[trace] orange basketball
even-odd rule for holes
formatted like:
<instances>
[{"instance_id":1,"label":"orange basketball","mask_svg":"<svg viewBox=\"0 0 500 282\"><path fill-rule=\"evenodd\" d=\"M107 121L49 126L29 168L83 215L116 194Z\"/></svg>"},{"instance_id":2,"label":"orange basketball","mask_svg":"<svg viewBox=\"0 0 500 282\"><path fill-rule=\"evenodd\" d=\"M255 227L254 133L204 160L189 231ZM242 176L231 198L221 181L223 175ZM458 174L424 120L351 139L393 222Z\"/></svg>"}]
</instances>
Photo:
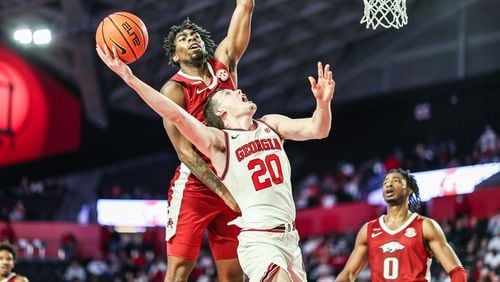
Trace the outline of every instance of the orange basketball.
<instances>
[{"instance_id":1,"label":"orange basketball","mask_svg":"<svg viewBox=\"0 0 500 282\"><path fill-rule=\"evenodd\" d=\"M98 26L96 33L96 43L102 48L104 43L111 50L111 46L115 46L119 57L123 61L128 64L134 62L144 54L148 44L148 33L145 25L140 18L133 14L128 12L116 12L109 15L102 20Z\"/></svg>"}]
</instances>

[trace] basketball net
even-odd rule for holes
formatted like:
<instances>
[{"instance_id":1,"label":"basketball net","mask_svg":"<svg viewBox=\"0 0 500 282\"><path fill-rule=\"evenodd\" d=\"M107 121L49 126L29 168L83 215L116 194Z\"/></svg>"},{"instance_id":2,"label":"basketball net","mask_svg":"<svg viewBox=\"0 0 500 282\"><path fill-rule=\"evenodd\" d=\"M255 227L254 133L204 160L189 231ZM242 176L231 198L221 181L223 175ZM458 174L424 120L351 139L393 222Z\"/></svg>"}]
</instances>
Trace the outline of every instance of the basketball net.
<instances>
[{"instance_id":1,"label":"basketball net","mask_svg":"<svg viewBox=\"0 0 500 282\"><path fill-rule=\"evenodd\" d=\"M367 29L371 27L374 31L379 25L385 28L390 28L392 27L398 29L403 26L407 24L408 20L406 12L406 0L364 0L364 15L360 22L361 24L365 23Z\"/></svg>"}]
</instances>

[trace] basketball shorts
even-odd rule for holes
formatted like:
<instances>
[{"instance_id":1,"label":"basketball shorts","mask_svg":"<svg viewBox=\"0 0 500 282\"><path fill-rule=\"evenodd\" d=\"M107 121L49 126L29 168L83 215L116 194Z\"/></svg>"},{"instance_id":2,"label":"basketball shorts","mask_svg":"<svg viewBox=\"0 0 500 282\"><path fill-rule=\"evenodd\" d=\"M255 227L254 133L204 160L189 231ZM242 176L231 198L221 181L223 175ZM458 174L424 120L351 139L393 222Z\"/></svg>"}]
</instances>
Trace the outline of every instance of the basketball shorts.
<instances>
[{"instance_id":1,"label":"basketball shorts","mask_svg":"<svg viewBox=\"0 0 500 282\"><path fill-rule=\"evenodd\" d=\"M233 220L241 214L232 211L216 194L206 190L185 190L181 192L173 191L169 196L169 201L168 214L166 228L166 251L168 256L174 256L186 259L196 260L199 254L205 230L208 230L208 239L212 254L215 260L231 259L237 258L237 249L238 243L237 238L240 229L236 226L232 225L228 226L227 223Z\"/></svg>"},{"instance_id":2,"label":"basketball shorts","mask_svg":"<svg viewBox=\"0 0 500 282\"><path fill-rule=\"evenodd\" d=\"M302 281L307 281L307 276L304 268L301 251L299 245L299 236L297 230L285 230L280 232L276 230L242 231L238 237L239 241L238 252L239 261L245 274L249 277L250 282L259 281L268 281L279 268L287 272L293 282Z\"/></svg>"}]
</instances>

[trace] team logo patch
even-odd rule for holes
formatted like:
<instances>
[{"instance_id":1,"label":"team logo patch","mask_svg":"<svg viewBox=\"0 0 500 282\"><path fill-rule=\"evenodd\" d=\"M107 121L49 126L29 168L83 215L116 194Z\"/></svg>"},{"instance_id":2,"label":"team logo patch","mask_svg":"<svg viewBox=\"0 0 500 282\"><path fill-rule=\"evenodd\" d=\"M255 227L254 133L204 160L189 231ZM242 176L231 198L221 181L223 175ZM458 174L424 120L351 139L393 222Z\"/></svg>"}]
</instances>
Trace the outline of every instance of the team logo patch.
<instances>
[{"instance_id":1,"label":"team logo patch","mask_svg":"<svg viewBox=\"0 0 500 282\"><path fill-rule=\"evenodd\" d=\"M167 228L173 228L174 223L172 218L169 218L166 225Z\"/></svg>"},{"instance_id":2,"label":"team logo patch","mask_svg":"<svg viewBox=\"0 0 500 282\"><path fill-rule=\"evenodd\" d=\"M392 241L390 242L385 244L379 247L381 248L383 253L393 253L399 250L401 250L405 248L402 244L397 241Z\"/></svg>"},{"instance_id":3,"label":"team logo patch","mask_svg":"<svg viewBox=\"0 0 500 282\"><path fill-rule=\"evenodd\" d=\"M415 237L417 235L416 231L413 227L409 227L411 228L407 228L405 231L405 234L404 235L409 238Z\"/></svg>"},{"instance_id":4,"label":"team logo patch","mask_svg":"<svg viewBox=\"0 0 500 282\"><path fill-rule=\"evenodd\" d=\"M219 69L218 71L217 69L216 76L223 82L224 82L228 80L229 76L228 72L224 69Z\"/></svg>"}]
</instances>

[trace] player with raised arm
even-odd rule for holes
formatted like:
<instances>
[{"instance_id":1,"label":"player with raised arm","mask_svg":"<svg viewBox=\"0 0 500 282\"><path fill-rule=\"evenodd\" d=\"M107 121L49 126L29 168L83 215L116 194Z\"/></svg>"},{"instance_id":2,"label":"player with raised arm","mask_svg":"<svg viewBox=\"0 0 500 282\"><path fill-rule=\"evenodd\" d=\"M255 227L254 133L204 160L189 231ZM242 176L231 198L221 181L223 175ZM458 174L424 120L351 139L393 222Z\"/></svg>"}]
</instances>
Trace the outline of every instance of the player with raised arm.
<instances>
[{"instance_id":1,"label":"player with raised arm","mask_svg":"<svg viewBox=\"0 0 500 282\"><path fill-rule=\"evenodd\" d=\"M219 176L226 185L241 209L242 215L231 222L242 228L239 236L238 257L245 273L249 276L251 282L258 281L307 281L299 245L299 236L294 223L296 211L292 193L290 164L283 147L284 139L305 140L326 138L330 132L332 116L331 111L331 103L334 91L334 83L329 65L323 66L318 62L318 78L309 77L312 92L316 100L316 108L311 117L294 119L279 114L267 115L258 120L253 119L257 106L240 90L222 89L215 92L209 99L205 108L205 120L212 127L208 127L189 114L171 100L166 98L134 75L128 66L118 59L114 46L111 54L105 46L103 51L98 45L97 51L102 60L132 88L136 91L147 104L165 119L176 126L202 153L210 158Z\"/></svg>"},{"instance_id":2,"label":"player with raised arm","mask_svg":"<svg viewBox=\"0 0 500 282\"><path fill-rule=\"evenodd\" d=\"M208 158L200 154L186 138L181 134L174 124L164 119L164 126L181 162L172 180L168 195L168 219L166 227L168 266L166 281L186 281L194 266L198 257L204 232L208 230L209 242L216 265L219 281L242 281L243 274L237 259L237 236L240 230L235 227L227 227L227 223L239 215L239 209L233 198L210 167ZM250 36L251 20L254 4L254 0L237 0L228 29L226 37L216 47L208 31L187 19L180 26L173 26L164 40L163 46L171 64L179 68L178 72L169 79L161 89L161 93L175 102L198 120L203 121L203 110L208 96L220 87L236 89L237 81L237 65L248 45Z\"/></svg>"}]
</instances>

